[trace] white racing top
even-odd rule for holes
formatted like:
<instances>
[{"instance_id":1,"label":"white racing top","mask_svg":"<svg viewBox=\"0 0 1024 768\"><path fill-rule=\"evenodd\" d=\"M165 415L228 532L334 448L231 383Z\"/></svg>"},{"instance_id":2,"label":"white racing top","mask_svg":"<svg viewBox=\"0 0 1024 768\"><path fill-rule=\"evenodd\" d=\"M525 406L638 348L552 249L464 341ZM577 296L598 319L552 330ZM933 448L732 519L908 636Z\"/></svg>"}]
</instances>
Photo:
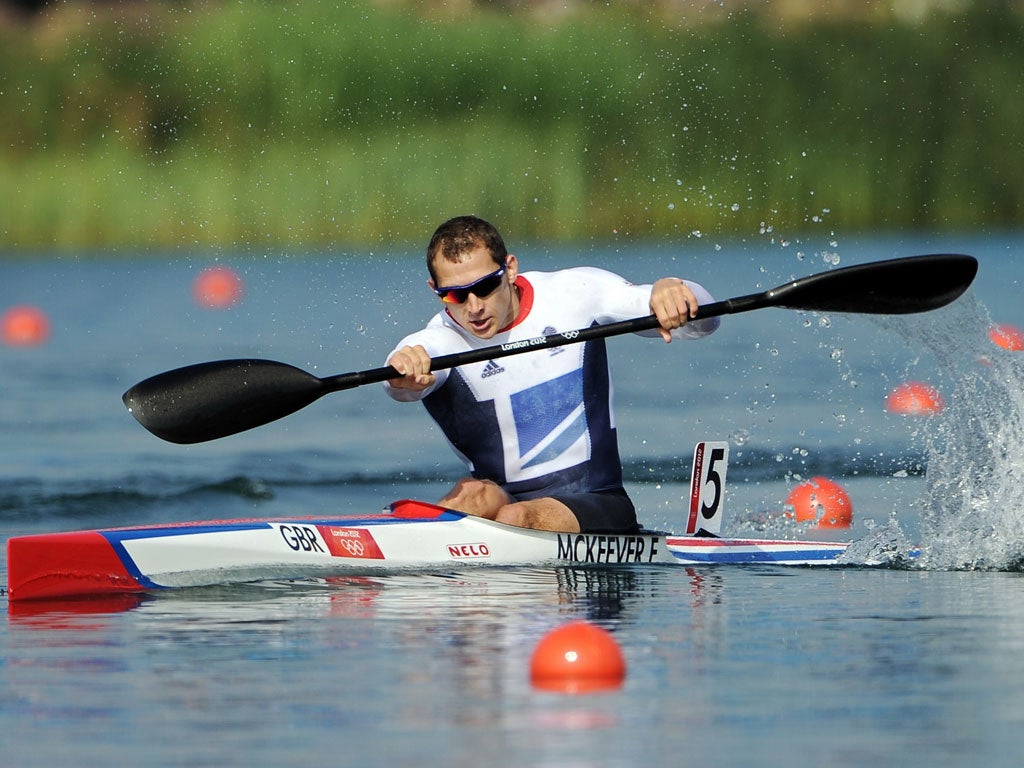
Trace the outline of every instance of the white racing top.
<instances>
[{"instance_id":1,"label":"white racing top","mask_svg":"<svg viewBox=\"0 0 1024 768\"><path fill-rule=\"evenodd\" d=\"M421 392L393 388L385 382L385 390L397 401L421 400L449 443L474 476L494 480L520 500L562 493L612 490L623 486L613 410L613 390L603 338L582 343L539 350L436 372L436 384ZM445 311L437 313L425 328L404 338L387 357L405 345L422 345L431 358L649 315L652 285L634 285L618 275L597 268L582 267L547 273L528 271L515 280L520 293L520 313L513 324L491 339L480 339L462 327ZM719 325L718 317L688 323L672 332L675 339L695 339L713 332ZM701 285L686 281L702 305L714 300ZM638 334L660 338L655 329Z\"/></svg>"}]
</instances>

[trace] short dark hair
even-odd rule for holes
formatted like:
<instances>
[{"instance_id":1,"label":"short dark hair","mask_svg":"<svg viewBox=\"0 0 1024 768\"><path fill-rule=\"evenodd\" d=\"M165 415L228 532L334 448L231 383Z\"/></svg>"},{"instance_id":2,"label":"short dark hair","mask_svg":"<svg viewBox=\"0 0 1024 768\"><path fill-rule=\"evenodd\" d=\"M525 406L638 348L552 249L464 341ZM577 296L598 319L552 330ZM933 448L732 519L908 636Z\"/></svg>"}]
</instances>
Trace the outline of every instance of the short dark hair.
<instances>
[{"instance_id":1,"label":"short dark hair","mask_svg":"<svg viewBox=\"0 0 1024 768\"><path fill-rule=\"evenodd\" d=\"M437 281L434 265L435 259L439 257L453 263L459 263L464 255L481 246L486 249L497 266L505 265L508 253L503 240L497 229L490 223L476 216L467 215L452 218L440 225L432 236L426 251L427 268L432 280Z\"/></svg>"}]
</instances>

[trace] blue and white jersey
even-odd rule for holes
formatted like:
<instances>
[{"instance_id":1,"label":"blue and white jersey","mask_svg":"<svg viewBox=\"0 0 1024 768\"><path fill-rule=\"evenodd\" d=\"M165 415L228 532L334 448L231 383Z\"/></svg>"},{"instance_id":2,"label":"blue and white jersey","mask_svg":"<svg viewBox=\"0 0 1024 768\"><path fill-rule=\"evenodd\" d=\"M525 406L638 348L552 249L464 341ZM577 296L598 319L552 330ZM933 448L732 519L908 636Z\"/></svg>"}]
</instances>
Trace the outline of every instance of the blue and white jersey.
<instances>
[{"instance_id":1,"label":"blue and white jersey","mask_svg":"<svg viewBox=\"0 0 1024 768\"><path fill-rule=\"evenodd\" d=\"M474 477L493 480L519 500L563 493L612 490L623 487L613 408L613 390L603 338L582 343L533 351L436 372L437 381L428 389L418 392L384 386L390 397L404 402L420 399ZM612 273L587 266L548 273L527 272L515 280L520 296L520 312L514 323L491 339L480 339L458 325L446 311L439 312L424 329L406 337L395 347L422 345L431 358L648 315L652 285L634 285ZM699 338L718 328L718 318L690 322L673 332L673 338ZM687 281L701 305L714 301L708 292L697 284ZM639 335L660 337L655 329Z\"/></svg>"}]
</instances>

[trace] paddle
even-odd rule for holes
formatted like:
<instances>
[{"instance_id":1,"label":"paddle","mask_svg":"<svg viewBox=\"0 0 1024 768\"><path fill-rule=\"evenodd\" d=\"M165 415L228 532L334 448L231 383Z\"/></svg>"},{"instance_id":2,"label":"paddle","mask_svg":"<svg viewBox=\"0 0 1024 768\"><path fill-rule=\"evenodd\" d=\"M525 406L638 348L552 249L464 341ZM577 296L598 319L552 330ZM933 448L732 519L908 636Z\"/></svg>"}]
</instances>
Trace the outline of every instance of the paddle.
<instances>
[{"instance_id":1,"label":"paddle","mask_svg":"<svg viewBox=\"0 0 1024 768\"><path fill-rule=\"evenodd\" d=\"M149 431L167 441L184 444L204 442L255 428L294 413L329 393L396 378L399 373L389 366L321 378L285 363L256 359L237 359L203 363L165 372L140 382L125 393L122 400L137 420ZM770 307L811 311L879 314L908 314L936 309L957 299L972 283L979 264L972 256L941 254L889 260L842 268L801 278L767 291L700 306L696 320ZM659 327L654 315L433 358L430 370L440 370L511 355Z\"/></svg>"}]
</instances>

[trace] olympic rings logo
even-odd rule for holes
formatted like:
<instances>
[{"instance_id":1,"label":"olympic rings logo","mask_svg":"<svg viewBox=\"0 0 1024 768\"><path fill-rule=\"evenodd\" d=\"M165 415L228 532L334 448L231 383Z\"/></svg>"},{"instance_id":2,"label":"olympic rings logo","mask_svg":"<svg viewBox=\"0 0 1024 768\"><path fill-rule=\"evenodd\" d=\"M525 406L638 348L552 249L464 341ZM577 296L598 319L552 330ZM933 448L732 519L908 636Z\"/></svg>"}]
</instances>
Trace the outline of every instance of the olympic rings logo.
<instances>
[{"instance_id":1,"label":"olympic rings logo","mask_svg":"<svg viewBox=\"0 0 1024 768\"><path fill-rule=\"evenodd\" d=\"M361 540L349 538L341 538L335 542L347 552L349 557L361 558L365 557L366 553L365 546Z\"/></svg>"}]
</instances>

